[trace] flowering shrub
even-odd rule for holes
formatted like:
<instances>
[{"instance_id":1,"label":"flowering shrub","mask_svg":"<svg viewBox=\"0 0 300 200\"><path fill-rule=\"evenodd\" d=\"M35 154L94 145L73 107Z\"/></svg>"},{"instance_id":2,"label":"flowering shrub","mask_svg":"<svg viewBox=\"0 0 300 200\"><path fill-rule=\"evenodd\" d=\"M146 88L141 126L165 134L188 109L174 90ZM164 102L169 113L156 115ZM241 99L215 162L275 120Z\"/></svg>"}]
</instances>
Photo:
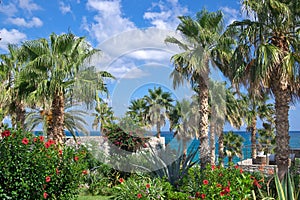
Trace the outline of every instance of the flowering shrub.
<instances>
[{"instance_id":1,"label":"flowering shrub","mask_svg":"<svg viewBox=\"0 0 300 200\"><path fill-rule=\"evenodd\" d=\"M115 190L114 195L114 199L117 200L124 200L122 199L130 200L134 200L139 199L143 200L150 199L169 199L166 196L168 192L172 187L169 183L163 180L158 178L152 179L150 177L142 176L135 175L125 180L122 178L119 179L120 184L114 187Z\"/></svg>"},{"instance_id":2,"label":"flowering shrub","mask_svg":"<svg viewBox=\"0 0 300 200\"><path fill-rule=\"evenodd\" d=\"M226 168L219 167L213 166L208 166L206 169L201 171L198 167L192 168L189 173L185 178L182 185L181 190L191 194L191 198L202 199L247 199L251 197L251 193L254 188L253 181L250 174L244 173L242 169L237 166L233 167L233 166Z\"/></svg>"},{"instance_id":3,"label":"flowering shrub","mask_svg":"<svg viewBox=\"0 0 300 200\"><path fill-rule=\"evenodd\" d=\"M127 151L131 152L135 152L140 149L143 148L147 147L147 143L149 139L143 135L141 130L136 129L132 129L128 132L124 130L124 126L123 128L115 124L111 124L105 128L104 134L105 134L111 143L112 143L121 149Z\"/></svg>"},{"instance_id":4,"label":"flowering shrub","mask_svg":"<svg viewBox=\"0 0 300 200\"><path fill-rule=\"evenodd\" d=\"M32 133L19 130L8 129L1 133L0 144L0 199L69 199L73 199L78 194L79 186L83 176L85 176L84 170L86 165L85 158L86 151L83 147L76 148L63 146L60 148L55 144L53 140L47 140L42 136L34 136Z\"/></svg>"}]
</instances>

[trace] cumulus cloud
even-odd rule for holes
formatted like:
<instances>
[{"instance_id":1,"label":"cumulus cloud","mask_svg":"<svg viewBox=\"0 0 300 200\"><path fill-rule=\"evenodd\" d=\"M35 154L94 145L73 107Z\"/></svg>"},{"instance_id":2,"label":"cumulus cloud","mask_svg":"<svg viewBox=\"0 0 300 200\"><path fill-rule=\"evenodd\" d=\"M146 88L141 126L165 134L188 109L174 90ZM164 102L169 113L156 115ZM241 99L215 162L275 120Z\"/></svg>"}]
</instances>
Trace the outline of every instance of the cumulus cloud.
<instances>
[{"instance_id":1,"label":"cumulus cloud","mask_svg":"<svg viewBox=\"0 0 300 200\"><path fill-rule=\"evenodd\" d=\"M0 5L0 13L2 13L8 16L13 16L18 11L15 5L16 4L10 3L6 5L3 3Z\"/></svg>"},{"instance_id":2,"label":"cumulus cloud","mask_svg":"<svg viewBox=\"0 0 300 200\"><path fill-rule=\"evenodd\" d=\"M157 28L166 29L175 29L179 23L178 16L184 15L188 13L188 11L187 7L184 7L179 4L178 0L169 0L165 1L160 1L157 3L153 3L151 8L146 12L144 14L144 19L149 20L152 25Z\"/></svg>"},{"instance_id":3,"label":"cumulus cloud","mask_svg":"<svg viewBox=\"0 0 300 200\"><path fill-rule=\"evenodd\" d=\"M98 0L88 0L86 6L89 11L95 11L96 13L91 24L88 24L86 18L83 18L83 23L82 27L90 33L98 42L102 42L105 40L118 33L132 29L136 28L135 27L134 23L127 19L122 16L121 7L120 1L116 0L109 1L105 0L100 1Z\"/></svg>"},{"instance_id":4,"label":"cumulus cloud","mask_svg":"<svg viewBox=\"0 0 300 200\"><path fill-rule=\"evenodd\" d=\"M26 35L23 33L15 29L8 30L4 28L0 30L0 35L2 39L0 42L0 49L7 51L7 45L10 44L18 44L26 39Z\"/></svg>"},{"instance_id":5,"label":"cumulus cloud","mask_svg":"<svg viewBox=\"0 0 300 200\"><path fill-rule=\"evenodd\" d=\"M224 14L225 24L228 25L235 21L237 21L241 16L241 14L239 10L225 6L226 7L221 7L220 10L222 10L223 14Z\"/></svg>"},{"instance_id":6,"label":"cumulus cloud","mask_svg":"<svg viewBox=\"0 0 300 200\"><path fill-rule=\"evenodd\" d=\"M31 1L33 0L19 0L19 7L30 12L33 11L42 9L41 8L41 7L35 3L33 2Z\"/></svg>"},{"instance_id":7,"label":"cumulus cloud","mask_svg":"<svg viewBox=\"0 0 300 200\"><path fill-rule=\"evenodd\" d=\"M65 3L61 1L60 3L59 1L59 9L62 13L63 14L71 13L72 12L71 7L68 3L68 5L64 4Z\"/></svg>"},{"instance_id":8,"label":"cumulus cloud","mask_svg":"<svg viewBox=\"0 0 300 200\"><path fill-rule=\"evenodd\" d=\"M40 27L44 24L43 23L39 18L35 17L34 16L31 20L27 21L23 18L9 18L8 21L9 22L15 25L20 26L26 27L29 28L36 27Z\"/></svg>"}]
</instances>

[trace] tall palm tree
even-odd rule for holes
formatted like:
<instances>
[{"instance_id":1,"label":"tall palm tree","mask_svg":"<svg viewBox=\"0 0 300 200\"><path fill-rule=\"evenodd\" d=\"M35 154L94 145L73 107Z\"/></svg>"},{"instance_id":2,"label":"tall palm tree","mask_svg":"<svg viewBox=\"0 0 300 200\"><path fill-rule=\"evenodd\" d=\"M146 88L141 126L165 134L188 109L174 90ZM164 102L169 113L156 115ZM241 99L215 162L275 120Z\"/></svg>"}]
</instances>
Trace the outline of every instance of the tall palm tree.
<instances>
[{"instance_id":1,"label":"tall palm tree","mask_svg":"<svg viewBox=\"0 0 300 200\"><path fill-rule=\"evenodd\" d=\"M225 154L228 158L229 163L232 163L234 155L240 158L241 160L242 156L242 144L243 146L244 139L242 136L235 134L231 131L224 135L224 144Z\"/></svg>"},{"instance_id":2,"label":"tall palm tree","mask_svg":"<svg viewBox=\"0 0 300 200\"><path fill-rule=\"evenodd\" d=\"M198 108L194 108L199 104L194 104L188 100L187 99L183 99L180 101L176 101L176 103L174 107L172 107L169 113L170 127L171 130L174 130L174 137L176 137L178 141L178 142L182 143L182 146L183 160L185 160L187 153L187 142L193 138L197 137L197 123L194 123L198 120L195 120L195 116L197 116Z\"/></svg>"},{"instance_id":3,"label":"tall palm tree","mask_svg":"<svg viewBox=\"0 0 300 200\"><path fill-rule=\"evenodd\" d=\"M105 87L102 78L107 76L111 78L111 75L107 73L98 74L93 67L85 67L90 63L86 63L86 60L92 55L98 52L98 50L91 48L85 41L84 37L76 37L74 34L70 33L59 35L53 34L50 35L49 40L43 39L45 38L25 42L22 46L23 52L27 57L28 61L24 70L23 71L19 85L19 90L23 92L31 98L32 102L37 102L41 104L45 104L50 103L51 123L48 124L47 135L58 143L62 143L65 136L64 132L65 106L66 98L74 97L76 101L74 102L81 102L94 101L94 96L88 95L91 99L86 99L86 95L75 95L78 93L92 93L87 91L91 89L95 95L95 88L103 89ZM94 74L94 79L85 81L82 80L82 76ZM86 85L100 84L93 87L86 87ZM83 73L88 71L93 71L93 73ZM92 81L95 79L101 81ZM83 84L78 84L79 82Z\"/></svg>"},{"instance_id":4,"label":"tall palm tree","mask_svg":"<svg viewBox=\"0 0 300 200\"><path fill-rule=\"evenodd\" d=\"M93 129L97 130L99 123L100 125L100 133L103 134L104 134L104 129L105 125L111 124L115 118L114 115L114 113L111 106L110 108L108 105L108 103L104 102L97 94L96 97L96 104L95 109L96 113L94 115Z\"/></svg>"},{"instance_id":5,"label":"tall palm tree","mask_svg":"<svg viewBox=\"0 0 300 200\"><path fill-rule=\"evenodd\" d=\"M2 74L4 79L3 80L6 85L6 88L2 88L6 91L3 91L5 94L7 102L5 103L7 107L7 109L6 109L10 116L12 123L14 127L18 125L22 128L24 128L25 116L25 104L21 97L20 96L18 91L16 88L16 82L18 78L20 72L23 66L22 60L19 58L21 53L19 47L15 45L9 44L8 46L8 50L9 50L8 54L4 54L0 55L1 61L2 59L0 66L4 73Z\"/></svg>"},{"instance_id":6,"label":"tall palm tree","mask_svg":"<svg viewBox=\"0 0 300 200\"><path fill-rule=\"evenodd\" d=\"M241 113L241 109L243 105L241 101L242 100L237 99L236 94L232 89L233 88L226 88L225 91L225 102L226 108L224 113L225 117L223 118L221 117L217 118L216 128L216 132L218 136L218 143L219 147L218 149L219 157L219 161L220 165L224 165L223 160L225 156L224 153L224 131L223 133L224 126L226 122L230 124L233 128L239 129L243 122L242 120L243 118L243 114Z\"/></svg>"},{"instance_id":7,"label":"tall palm tree","mask_svg":"<svg viewBox=\"0 0 300 200\"><path fill-rule=\"evenodd\" d=\"M249 95L242 95L243 109L244 117L246 124L247 125L246 130L251 132L251 150L252 158L256 159L257 152L256 141L257 127L257 123L258 117L262 120L266 119L270 119L273 117L274 113L274 109L273 104L267 103L265 102L268 100L268 96L264 93L260 98L256 97L251 97L249 93L247 94Z\"/></svg>"},{"instance_id":8,"label":"tall palm tree","mask_svg":"<svg viewBox=\"0 0 300 200\"><path fill-rule=\"evenodd\" d=\"M251 88L256 92L258 88L265 87L273 93L275 100L275 114L276 118L275 122L276 132L276 162L278 166L278 174L281 181L288 169L289 149L289 121L288 116L290 103L297 92L299 83L299 64L300 60L299 55L299 18L300 14L299 7L299 1L295 0L267 0L263 1L257 0L244 0L242 3L245 10L251 18L241 21L232 23L231 27L239 29L238 42L233 58L231 71L236 72L234 80L235 83L246 81L251 84Z\"/></svg>"},{"instance_id":9,"label":"tall palm tree","mask_svg":"<svg viewBox=\"0 0 300 200\"><path fill-rule=\"evenodd\" d=\"M152 126L156 126L156 137L160 138L161 131L161 127L165 125L166 124L167 114L172 106L173 98L172 100L171 93L167 92L164 92L161 87L156 88L156 86L153 90L149 88L148 92L149 94L144 96L145 101L147 102L147 106L146 117L149 122Z\"/></svg>"},{"instance_id":10,"label":"tall palm tree","mask_svg":"<svg viewBox=\"0 0 300 200\"><path fill-rule=\"evenodd\" d=\"M146 122L145 119L146 114L147 102L146 103L145 98L138 98L140 99L131 100L129 105L128 110L126 114L136 123L140 125L144 126L146 125L145 122Z\"/></svg>"},{"instance_id":11,"label":"tall palm tree","mask_svg":"<svg viewBox=\"0 0 300 200\"><path fill-rule=\"evenodd\" d=\"M194 86L198 87L199 105L199 114L200 118L199 123L200 155L201 167L205 168L210 161L209 152L208 129L208 119L209 107L208 102L209 90L208 92L209 84L208 80L209 78L209 65L211 60L212 52L220 38L223 27L223 16L220 11L214 12L209 12L205 9L197 13L195 20L188 16L183 16L179 17L180 23L176 29L181 33L183 39L182 41L174 37L168 37L164 40L168 43L174 44L181 48L183 52L174 55L171 59L175 67L174 71L170 74L173 79L173 86L175 88L184 83L185 80L189 81Z\"/></svg>"}]
</instances>

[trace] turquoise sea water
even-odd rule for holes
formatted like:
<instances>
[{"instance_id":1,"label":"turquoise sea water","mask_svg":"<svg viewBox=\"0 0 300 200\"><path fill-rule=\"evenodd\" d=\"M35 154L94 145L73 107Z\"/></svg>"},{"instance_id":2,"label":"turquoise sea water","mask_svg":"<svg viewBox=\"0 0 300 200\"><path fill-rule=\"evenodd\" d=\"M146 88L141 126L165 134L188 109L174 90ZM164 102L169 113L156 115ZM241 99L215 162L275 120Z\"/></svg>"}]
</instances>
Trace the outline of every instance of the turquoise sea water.
<instances>
[{"instance_id":1,"label":"turquoise sea water","mask_svg":"<svg viewBox=\"0 0 300 200\"><path fill-rule=\"evenodd\" d=\"M243 159L246 159L251 157L251 148L250 133L249 133L245 131L235 131L234 133L241 135L245 140L243 146ZM172 148L177 149L179 145L178 141L173 137L173 133L168 131L162 131L161 136L165 138L165 144ZM290 148L300 148L300 131L291 131L289 132L290 136ZM190 140L188 143L188 152L190 152L191 148L194 147L198 147L199 145L199 140L195 139L194 140ZM98 131L91 131L89 136L100 136L100 132ZM235 159L234 157L234 162L238 162L240 159L236 157ZM218 142L216 138L216 150L218 149ZM71 135L68 131L66 134L67 136L71 136ZM76 135L79 136L83 136L84 138L84 135L80 134ZM195 159L199 158L198 154ZM217 156L219 152L216 151Z\"/></svg>"}]
</instances>

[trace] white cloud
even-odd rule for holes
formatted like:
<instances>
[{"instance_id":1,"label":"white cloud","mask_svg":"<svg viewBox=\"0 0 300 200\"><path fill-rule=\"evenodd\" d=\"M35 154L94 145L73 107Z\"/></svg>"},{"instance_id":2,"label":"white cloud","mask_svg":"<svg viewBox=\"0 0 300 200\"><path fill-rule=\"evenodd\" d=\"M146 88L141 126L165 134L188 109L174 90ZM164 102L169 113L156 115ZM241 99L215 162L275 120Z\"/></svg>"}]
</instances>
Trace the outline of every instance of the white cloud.
<instances>
[{"instance_id":1,"label":"white cloud","mask_svg":"<svg viewBox=\"0 0 300 200\"><path fill-rule=\"evenodd\" d=\"M144 13L144 19L149 20L152 25L157 28L166 29L175 29L179 23L178 16L184 15L188 13L188 8L184 7L179 4L178 0L168 0L166 1L161 1L158 3L153 3L152 6L149 11ZM160 11L153 11L151 10L156 10L158 9Z\"/></svg>"},{"instance_id":2,"label":"white cloud","mask_svg":"<svg viewBox=\"0 0 300 200\"><path fill-rule=\"evenodd\" d=\"M19 7L30 12L33 11L42 9L41 8L41 7L35 3L32 2L32 0L19 0Z\"/></svg>"},{"instance_id":3,"label":"white cloud","mask_svg":"<svg viewBox=\"0 0 300 200\"><path fill-rule=\"evenodd\" d=\"M82 27L90 33L98 42L102 42L107 39L118 33L132 29L136 28L135 27L134 23L127 19L122 16L121 7L120 1L116 0L109 1L107 0L88 0L86 6L89 11L95 11L98 13L94 17L94 22L88 25L86 18L83 18L83 23Z\"/></svg>"},{"instance_id":4,"label":"white cloud","mask_svg":"<svg viewBox=\"0 0 300 200\"><path fill-rule=\"evenodd\" d=\"M43 23L39 18L35 17L34 17L29 21L27 21L23 18L9 18L8 21L13 24L19 26L27 27L28 28L35 27L39 27L43 25Z\"/></svg>"},{"instance_id":5,"label":"white cloud","mask_svg":"<svg viewBox=\"0 0 300 200\"><path fill-rule=\"evenodd\" d=\"M224 14L225 24L228 25L235 21L237 21L241 16L241 14L239 10L232 8L225 6L227 7L221 7L220 10L222 10L223 14Z\"/></svg>"},{"instance_id":6,"label":"white cloud","mask_svg":"<svg viewBox=\"0 0 300 200\"><path fill-rule=\"evenodd\" d=\"M7 50L7 45L10 44L18 44L26 39L26 35L23 33L15 29L8 30L4 28L0 30L0 35L2 39L0 42L0 49L5 50Z\"/></svg>"},{"instance_id":7,"label":"white cloud","mask_svg":"<svg viewBox=\"0 0 300 200\"><path fill-rule=\"evenodd\" d=\"M63 15L64 14L71 13L72 12L71 7L68 3L68 5L63 4L65 3L61 1L60 3L59 1L59 8Z\"/></svg>"},{"instance_id":8,"label":"white cloud","mask_svg":"<svg viewBox=\"0 0 300 200\"><path fill-rule=\"evenodd\" d=\"M0 13L2 13L9 16L13 16L18 11L15 5L12 3L6 4L8 5L3 4L3 1L2 4L0 7Z\"/></svg>"}]
</instances>

